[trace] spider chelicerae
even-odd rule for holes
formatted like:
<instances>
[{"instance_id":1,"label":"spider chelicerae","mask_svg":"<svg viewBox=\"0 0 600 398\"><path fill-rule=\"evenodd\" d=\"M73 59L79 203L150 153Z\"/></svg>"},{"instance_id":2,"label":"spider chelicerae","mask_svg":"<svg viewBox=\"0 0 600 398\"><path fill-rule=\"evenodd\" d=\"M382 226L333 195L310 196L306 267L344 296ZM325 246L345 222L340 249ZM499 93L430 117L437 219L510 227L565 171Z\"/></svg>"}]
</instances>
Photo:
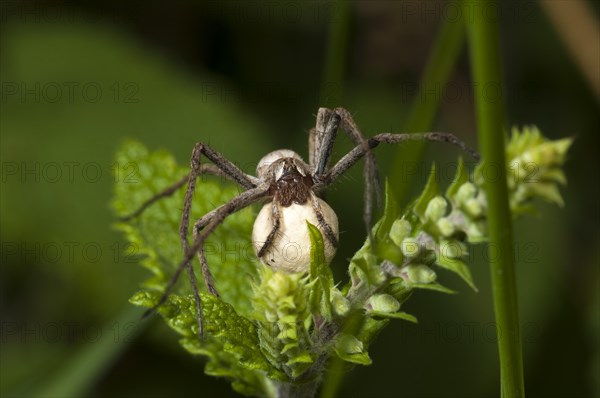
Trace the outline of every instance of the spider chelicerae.
<instances>
[{"instance_id":1,"label":"spider chelicerae","mask_svg":"<svg viewBox=\"0 0 600 398\"><path fill-rule=\"evenodd\" d=\"M434 141L452 144L469 153L474 159L479 160L479 154L452 134L435 132L412 134L400 134L384 133L365 139L349 112L342 108L331 109L319 108L316 120L316 127L309 131L309 152L307 164L296 152L286 149L276 150L263 157L258 163L256 176L248 175L221 154L202 142L197 143L192 151L190 172L177 182L147 200L134 213L121 219L127 220L139 215L149 206L161 198L171 195L187 183L179 232L184 255L157 304L146 312L148 316L164 303L184 269L188 271L196 304L199 336L203 338L203 319L201 302L191 261L197 254L207 289L211 294L218 296L206 258L204 247L205 240L228 216L254 203L265 202L253 226L252 240L256 255L267 266L289 272L306 272L309 266L310 256L307 221L317 226L325 239L325 260L329 263L334 255L338 244L338 222L336 214L321 197L325 189L362 158L366 158L364 173L365 186L364 205L364 219L369 237L372 215L372 199L374 190L380 204L380 188L377 166L372 150L382 143L394 144L411 140ZM191 245L188 240L189 222L193 196L198 178L203 174L211 174L224 177L240 185L245 190L226 203L209 212L194 222ZM348 135L355 147L330 167L331 154L339 127ZM290 256L285 248L294 247L294 255ZM202 155L213 163L201 163Z\"/></svg>"}]
</instances>

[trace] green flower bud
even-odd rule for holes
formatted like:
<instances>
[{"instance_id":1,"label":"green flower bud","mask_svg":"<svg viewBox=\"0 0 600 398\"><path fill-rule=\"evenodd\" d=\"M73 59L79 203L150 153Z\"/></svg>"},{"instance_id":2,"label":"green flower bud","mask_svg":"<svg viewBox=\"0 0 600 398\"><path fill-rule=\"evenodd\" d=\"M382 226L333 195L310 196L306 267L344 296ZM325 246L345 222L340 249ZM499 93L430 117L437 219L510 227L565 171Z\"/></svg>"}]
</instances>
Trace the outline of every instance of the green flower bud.
<instances>
[{"instance_id":1,"label":"green flower bud","mask_svg":"<svg viewBox=\"0 0 600 398\"><path fill-rule=\"evenodd\" d=\"M253 299L255 316L258 321L258 336L260 340L260 349L270 363L290 377L296 377L307 369L312 361L311 350L312 343L309 332L310 322L312 317L308 306L309 290L308 278L300 274L290 274L286 272L272 269L263 265L260 269L260 283L254 287L255 295Z\"/></svg>"},{"instance_id":2,"label":"green flower bud","mask_svg":"<svg viewBox=\"0 0 600 398\"><path fill-rule=\"evenodd\" d=\"M402 241L400 246L403 253L405 257L410 258L414 258L418 256L420 252L420 248L419 243L417 239L412 237L407 237L409 238L406 238Z\"/></svg>"},{"instance_id":3,"label":"green flower bud","mask_svg":"<svg viewBox=\"0 0 600 398\"><path fill-rule=\"evenodd\" d=\"M482 240L487 237L487 225L485 220L479 220L481 221L470 222L467 227L466 234L468 235L469 241L473 242L477 242Z\"/></svg>"},{"instance_id":4,"label":"green flower bud","mask_svg":"<svg viewBox=\"0 0 600 398\"><path fill-rule=\"evenodd\" d=\"M454 234L454 233L456 229L454 224L450 219L446 217L442 217L439 221L438 219L437 225L442 235L448 237Z\"/></svg>"},{"instance_id":5,"label":"green flower bud","mask_svg":"<svg viewBox=\"0 0 600 398\"><path fill-rule=\"evenodd\" d=\"M394 221L394 222L391 228L389 235L391 239L397 246L401 246L403 239L410 235L412 228L411 224L407 220L403 219L398 219Z\"/></svg>"},{"instance_id":6,"label":"green flower bud","mask_svg":"<svg viewBox=\"0 0 600 398\"><path fill-rule=\"evenodd\" d=\"M270 279L268 279L266 288L280 296L285 296L289 292L291 287L295 284L288 275L282 272L275 272Z\"/></svg>"},{"instance_id":7,"label":"green flower bud","mask_svg":"<svg viewBox=\"0 0 600 398\"><path fill-rule=\"evenodd\" d=\"M409 281L413 283L422 284L427 284L431 283L435 281L437 277L436 273L426 265L408 265L402 269L403 273L407 276Z\"/></svg>"},{"instance_id":8,"label":"green flower bud","mask_svg":"<svg viewBox=\"0 0 600 398\"><path fill-rule=\"evenodd\" d=\"M378 294L369 298L367 302L367 306L370 310L375 311L390 313L397 312L400 308L400 304L397 299L392 296L388 294Z\"/></svg>"},{"instance_id":9,"label":"green flower bud","mask_svg":"<svg viewBox=\"0 0 600 398\"><path fill-rule=\"evenodd\" d=\"M564 155L570 144L568 140L554 141L547 141L531 149L523 154L523 159L541 166L549 166L563 163L564 159Z\"/></svg>"},{"instance_id":10,"label":"green flower bud","mask_svg":"<svg viewBox=\"0 0 600 398\"><path fill-rule=\"evenodd\" d=\"M468 215L474 218L476 218L481 217L484 213L484 207L482 201L478 198L471 198L466 201L464 205L464 208Z\"/></svg>"},{"instance_id":11,"label":"green flower bud","mask_svg":"<svg viewBox=\"0 0 600 398\"><path fill-rule=\"evenodd\" d=\"M467 254L467 248L465 244L456 240L445 240L440 243L439 254L440 258L442 256L450 258L461 258Z\"/></svg>"},{"instance_id":12,"label":"green flower bud","mask_svg":"<svg viewBox=\"0 0 600 398\"><path fill-rule=\"evenodd\" d=\"M445 215L447 208L447 203L445 199L441 196L437 196L431 200L427 206L425 213L425 217L434 221L436 221L440 218Z\"/></svg>"},{"instance_id":13,"label":"green flower bud","mask_svg":"<svg viewBox=\"0 0 600 398\"><path fill-rule=\"evenodd\" d=\"M506 152L511 177L508 181L511 194L510 200L512 210L516 212L523 212L527 210L526 202L533 198L538 197L562 206L563 202L556 184L566 184L566 179L560 167L564 164L566 153L573 142L570 138L553 141L546 139L535 126L526 126L521 129L513 128L511 138L507 147Z\"/></svg>"},{"instance_id":14,"label":"green flower bud","mask_svg":"<svg viewBox=\"0 0 600 398\"><path fill-rule=\"evenodd\" d=\"M474 184L470 182L466 182L460 186L457 192L455 197L458 203L463 203L467 201L469 199L474 197L477 192L477 188Z\"/></svg>"},{"instance_id":15,"label":"green flower bud","mask_svg":"<svg viewBox=\"0 0 600 398\"><path fill-rule=\"evenodd\" d=\"M342 294L337 288L331 288L331 301L333 310L335 314L342 317L347 315L351 308L349 301Z\"/></svg>"},{"instance_id":16,"label":"green flower bud","mask_svg":"<svg viewBox=\"0 0 600 398\"><path fill-rule=\"evenodd\" d=\"M387 277L384 271L379 267L378 267L372 272L371 272L370 276L374 284L381 284L385 282L387 278Z\"/></svg>"}]
</instances>

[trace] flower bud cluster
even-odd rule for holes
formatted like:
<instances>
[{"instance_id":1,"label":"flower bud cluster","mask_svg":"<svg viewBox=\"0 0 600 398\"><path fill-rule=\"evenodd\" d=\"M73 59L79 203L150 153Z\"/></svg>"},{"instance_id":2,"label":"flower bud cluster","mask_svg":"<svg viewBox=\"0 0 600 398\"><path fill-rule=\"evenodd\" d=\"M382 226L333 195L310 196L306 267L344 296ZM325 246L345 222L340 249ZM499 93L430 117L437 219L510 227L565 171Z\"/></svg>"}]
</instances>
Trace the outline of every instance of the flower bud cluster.
<instances>
[{"instance_id":1,"label":"flower bud cluster","mask_svg":"<svg viewBox=\"0 0 600 398\"><path fill-rule=\"evenodd\" d=\"M561 168L564 163L567 152L573 142L572 138L567 138L553 141L545 138L536 126L526 126L520 131L514 127L506 151L509 175L508 182L512 209L518 212L525 210L524 205L526 201L538 197L563 207L564 203L558 189L558 185L566 185L566 178Z\"/></svg>"},{"instance_id":2,"label":"flower bud cluster","mask_svg":"<svg viewBox=\"0 0 600 398\"><path fill-rule=\"evenodd\" d=\"M314 361L310 351L311 341L308 331L311 320L310 312L308 306L308 297L310 289L306 275L301 273L289 273L262 266L260 284L255 286L254 307L259 324L259 337L261 344L261 350L270 363L284 372L292 379L303 373Z\"/></svg>"}]
</instances>

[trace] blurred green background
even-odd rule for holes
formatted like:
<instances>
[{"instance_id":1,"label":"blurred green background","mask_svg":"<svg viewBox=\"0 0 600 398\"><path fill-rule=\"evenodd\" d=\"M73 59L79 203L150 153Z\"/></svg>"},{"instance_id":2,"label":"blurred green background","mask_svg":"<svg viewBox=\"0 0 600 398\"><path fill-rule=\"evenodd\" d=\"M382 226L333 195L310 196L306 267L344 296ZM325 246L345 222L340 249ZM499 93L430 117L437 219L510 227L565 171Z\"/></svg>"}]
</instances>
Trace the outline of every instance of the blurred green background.
<instances>
[{"instance_id":1,"label":"blurred green background","mask_svg":"<svg viewBox=\"0 0 600 398\"><path fill-rule=\"evenodd\" d=\"M285 146L306 155L307 134L319 106L343 106L351 111L365 135L402 130L413 101L440 101L434 129L452 132L476 146L473 99L476 82L471 81L465 45L447 84L415 94L441 24L455 17L452 2L354 1L349 4L349 23L343 43L343 71L332 80L324 79L330 29L341 21L340 4L323 1L230 1L226 2L2 1L1 40L1 246L0 305L1 315L0 396L166 397L232 396L228 382L204 376L202 359L192 357L177 345L177 336L156 319L140 322L140 313L126 301L148 275L135 262L135 251L110 227L114 219L108 206L115 178L125 178L133 169L113 162L113 153L124 137L135 138L153 149L167 149L185 164L196 140L207 142L250 173L264 153ZM515 226L526 388L529 397L600 396L600 305L598 173L599 89L590 79L539 2L504 2L500 9L505 86L500 95L507 105L509 124L536 124L548 138L577 137L565 169L570 184L563 189L565 209L541 203L539 217L518 220ZM440 272L442 283L461 292L456 296L421 291L408 302L405 310L419 317L419 325L395 322L385 330L371 349L373 366L355 368L342 384L339 396L402 396L499 396L499 376L489 275L483 246L476 246L470 264L480 293L474 293L456 278ZM339 280L346 277L342 266L363 241L361 169L357 167L329 191L328 200L340 217L341 247L332 265ZM432 159L450 179L458 153L452 148L431 145L424 159L405 167L416 172L412 193L422 190ZM381 147L376 152L385 176L393 159L411 152L411 144L401 149ZM599 58L598 37L577 41L593 60ZM558 2L585 5L597 32L598 3ZM333 155L342 156L351 146L341 135ZM568 30L576 33L587 26L571 19Z\"/></svg>"}]
</instances>

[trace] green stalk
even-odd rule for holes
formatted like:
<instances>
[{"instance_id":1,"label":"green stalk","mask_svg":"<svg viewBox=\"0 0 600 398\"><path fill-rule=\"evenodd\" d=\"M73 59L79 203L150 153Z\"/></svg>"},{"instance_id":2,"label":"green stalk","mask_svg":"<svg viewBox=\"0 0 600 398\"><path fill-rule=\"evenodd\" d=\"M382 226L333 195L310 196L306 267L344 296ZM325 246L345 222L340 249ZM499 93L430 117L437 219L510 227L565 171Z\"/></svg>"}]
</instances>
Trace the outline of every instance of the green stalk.
<instances>
[{"instance_id":1,"label":"green stalk","mask_svg":"<svg viewBox=\"0 0 600 398\"><path fill-rule=\"evenodd\" d=\"M455 67L456 62L462 50L465 36L465 27L463 21L453 22L445 20L439 31L437 38L420 81L419 89L412 102L410 111L402 132L422 132L431 130L439 106L442 90L447 83ZM399 146L388 174L395 197L398 203L403 203L415 182L416 174L408 174L404 172L406 165L415 165L422 159L426 145L423 141L409 144L408 149ZM431 94L432 90L435 94Z\"/></svg>"},{"instance_id":2,"label":"green stalk","mask_svg":"<svg viewBox=\"0 0 600 398\"><path fill-rule=\"evenodd\" d=\"M329 23L328 43L326 53L326 58L321 86L320 96L322 103L318 105L332 108L340 106L343 92L343 83L348 46L348 39L350 19L350 8L351 2L344 0L339 0L335 2L334 12Z\"/></svg>"},{"instance_id":3,"label":"green stalk","mask_svg":"<svg viewBox=\"0 0 600 398\"><path fill-rule=\"evenodd\" d=\"M488 202L489 226L489 252L497 329L501 375L501 397L524 397L524 384L519 320L518 316L517 293L513 245L512 218L509 206L506 169L504 129L504 107L500 96L491 96L494 92L491 88L502 88L498 23L490 22L481 11L485 4L480 4L473 13L463 15L473 15L468 24L468 35L473 76L478 88L475 93L475 100L480 148L483 158L482 166L485 179L484 186ZM466 1L465 8L471 4Z\"/></svg>"}]
</instances>

